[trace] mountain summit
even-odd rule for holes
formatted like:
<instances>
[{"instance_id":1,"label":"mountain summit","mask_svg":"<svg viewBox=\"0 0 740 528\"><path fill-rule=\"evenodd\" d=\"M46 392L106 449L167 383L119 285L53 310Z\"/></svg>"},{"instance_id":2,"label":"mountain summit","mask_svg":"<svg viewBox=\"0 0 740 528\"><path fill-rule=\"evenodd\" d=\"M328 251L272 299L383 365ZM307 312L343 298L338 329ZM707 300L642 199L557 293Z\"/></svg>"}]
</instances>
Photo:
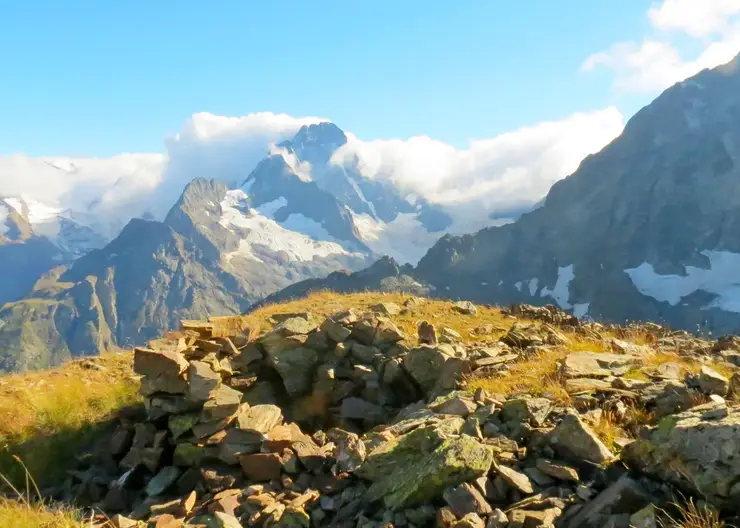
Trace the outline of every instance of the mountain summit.
<instances>
[{"instance_id":1,"label":"mountain summit","mask_svg":"<svg viewBox=\"0 0 740 528\"><path fill-rule=\"evenodd\" d=\"M348 137L334 123L326 122L303 126L292 139L276 145L245 180L241 187L250 197L253 207L265 211L283 226L300 231L313 229L312 234L352 244L354 248L392 256L400 261L415 263L451 223L451 218L440 208L414 196L403 194L389 182L369 179L362 175L356 157L350 156L339 161L337 153L347 145Z\"/></svg>"}]
</instances>

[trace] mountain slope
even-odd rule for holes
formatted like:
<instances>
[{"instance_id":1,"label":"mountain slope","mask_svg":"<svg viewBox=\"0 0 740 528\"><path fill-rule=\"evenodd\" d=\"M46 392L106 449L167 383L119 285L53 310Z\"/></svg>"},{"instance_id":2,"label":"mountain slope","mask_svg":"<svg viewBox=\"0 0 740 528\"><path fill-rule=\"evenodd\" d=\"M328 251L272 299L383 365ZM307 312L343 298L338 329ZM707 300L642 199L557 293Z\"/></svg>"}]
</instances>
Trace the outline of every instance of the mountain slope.
<instances>
[{"instance_id":1,"label":"mountain slope","mask_svg":"<svg viewBox=\"0 0 740 528\"><path fill-rule=\"evenodd\" d=\"M538 304L554 303L579 315L614 321L633 319L662 321L679 328L731 332L740 330L740 56L725 66L704 72L667 90L630 120L622 134L598 154L587 157L573 175L555 184L541 207L502 227L487 228L467 236L443 236L420 261L413 274L417 280L428 285L437 295L500 303L524 302Z\"/></svg>"},{"instance_id":2,"label":"mountain slope","mask_svg":"<svg viewBox=\"0 0 740 528\"><path fill-rule=\"evenodd\" d=\"M325 275L337 269L359 269L369 262L365 254L349 252L338 244L313 240L308 236L287 230L250 208L243 191L230 191L223 183L196 179L191 183L163 222L133 219L116 239L102 249L92 251L74 262L70 267L57 269L38 282L30 297L6 305L0 312L0 345L4 351L0 370L18 370L53 365L72 355L93 354L116 347L140 344L178 325L181 319L240 313L261 298L298 280Z\"/></svg>"},{"instance_id":3,"label":"mountain slope","mask_svg":"<svg viewBox=\"0 0 740 528\"><path fill-rule=\"evenodd\" d=\"M104 238L90 228L76 221L70 212L63 212L24 197L8 197L0 199L0 305L19 299L31 290L35 282L54 267L68 263L93 249L102 247L106 242Z\"/></svg>"}]
</instances>

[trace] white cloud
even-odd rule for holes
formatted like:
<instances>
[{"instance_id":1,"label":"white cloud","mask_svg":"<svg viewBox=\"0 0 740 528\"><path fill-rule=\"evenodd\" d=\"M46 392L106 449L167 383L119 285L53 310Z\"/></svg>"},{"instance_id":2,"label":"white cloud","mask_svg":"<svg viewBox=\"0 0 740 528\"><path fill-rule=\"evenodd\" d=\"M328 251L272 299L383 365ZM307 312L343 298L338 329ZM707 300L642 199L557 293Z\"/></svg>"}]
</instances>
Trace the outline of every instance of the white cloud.
<instances>
[{"instance_id":1,"label":"white cloud","mask_svg":"<svg viewBox=\"0 0 740 528\"><path fill-rule=\"evenodd\" d=\"M105 159L83 158L32 158L21 155L0 158L0 196L22 195L60 209L72 209L85 213L89 223L112 238L130 218L149 212L161 220L194 177L216 178L228 183L241 183L270 150L276 152L275 144L293 136L302 125L324 120L315 117L295 118L286 115L263 113L234 118L201 113L193 116L179 133L165 139L167 154L125 154ZM364 141L348 133L349 143L335 156L335 161L348 161L356 154L361 164L361 173L370 178L386 178L405 190L444 206L456 219L455 232L468 232L492 223L487 216L492 212L505 214L513 210L530 207L545 195L552 184L575 170L582 157L598 150L620 133L624 125L624 118L615 107L598 111L575 114L560 121L541 123L491 138L472 141L463 150L422 135L403 140L397 139ZM301 173L310 179L310 166L300 165Z\"/></svg>"},{"instance_id":2,"label":"white cloud","mask_svg":"<svg viewBox=\"0 0 740 528\"><path fill-rule=\"evenodd\" d=\"M368 178L389 180L404 190L421 196L432 202L443 205L456 219L456 231L471 231L491 222L487 219L490 213L504 214L512 210L530 207L545 195L554 182L574 172L581 160L587 155L598 151L621 132L624 126L624 118L616 108L610 107L603 110L576 114L560 121L539 123L488 139L471 141L467 148L460 149L425 136L418 136L403 140L398 139L363 141L350 134L348 143L337 152L332 161L341 165L357 157L361 173Z\"/></svg>"},{"instance_id":3,"label":"white cloud","mask_svg":"<svg viewBox=\"0 0 740 528\"><path fill-rule=\"evenodd\" d=\"M665 0L659 5L655 5L649 9L648 16L651 22L656 28L682 31L694 37L704 37L720 31L727 30L730 18L740 13L740 3L736 0Z\"/></svg>"},{"instance_id":4,"label":"white cloud","mask_svg":"<svg viewBox=\"0 0 740 528\"><path fill-rule=\"evenodd\" d=\"M169 162L163 184L158 191L156 201L166 207L174 201L188 182L197 177L215 178L231 184L243 181L267 153L272 145L293 137L302 126L327 120L316 117L297 118L284 114L262 112L240 117L227 117L204 113L194 114L179 133L166 139Z\"/></svg>"},{"instance_id":5,"label":"white cloud","mask_svg":"<svg viewBox=\"0 0 740 528\"><path fill-rule=\"evenodd\" d=\"M132 217L146 211L146 204L142 204L141 197L153 191L161 181L166 161L164 156L156 154L122 154L109 158L90 158L30 157L23 155L0 157L0 196L22 196L60 210L73 209L90 215L89 221L101 232L112 236Z\"/></svg>"},{"instance_id":6,"label":"white cloud","mask_svg":"<svg viewBox=\"0 0 740 528\"><path fill-rule=\"evenodd\" d=\"M707 68L712 68L728 62L740 52L740 2L736 0L665 0L658 5L651 7L647 14L654 32L640 42L625 42L614 44L609 49L590 55L581 66L584 71L591 71L599 67L607 67L615 72L614 87L621 91L654 93L662 90ZM680 50L679 41L688 39L701 48L701 52L689 59Z\"/></svg>"},{"instance_id":7,"label":"white cloud","mask_svg":"<svg viewBox=\"0 0 740 528\"><path fill-rule=\"evenodd\" d=\"M28 157L22 154L0 157L0 196L23 196L62 210L70 209L80 213L77 217L109 237L114 237L130 218L150 213L160 220L177 199L188 182L197 176L221 179L227 182L246 176L266 153L270 144L292 137L303 124L318 122L319 118L294 118L285 114L257 113L242 117L226 117L205 113L197 113L188 120L181 131L165 140L168 154L123 154L107 158Z\"/></svg>"}]
</instances>

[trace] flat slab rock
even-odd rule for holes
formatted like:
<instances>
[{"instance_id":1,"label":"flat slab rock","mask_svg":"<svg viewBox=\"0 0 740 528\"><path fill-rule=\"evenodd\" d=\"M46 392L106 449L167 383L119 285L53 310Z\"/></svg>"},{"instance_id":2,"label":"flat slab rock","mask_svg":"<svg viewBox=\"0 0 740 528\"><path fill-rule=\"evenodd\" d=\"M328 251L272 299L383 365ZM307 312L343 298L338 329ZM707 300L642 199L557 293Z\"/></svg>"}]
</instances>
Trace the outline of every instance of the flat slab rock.
<instances>
[{"instance_id":1,"label":"flat slab rock","mask_svg":"<svg viewBox=\"0 0 740 528\"><path fill-rule=\"evenodd\" d=\"M627 372L632 368L640 363L640 357L623 354L618 354L590 352L579 352L569 354L564 358L561 370L561 373L567 378L583 378L594 377L596 378L621 375Z\"/></svg>"},{"instance_id":2,"label":"flat slab rock","mask_svg":"<svg viewBox=\"0 0 740 528\"><path fill-rule=\"evenodd\" d=\"M373 483L365 495L368 501L382 500L386 507L393 510L425 502L442 494L446 488L472 481L488 472L493 462L493 451L472 438L467 436L449 438L434 426L427 426L415 430L399 438L393 438L382 443L368 454L365 464L355 474Z\"/></svg>"}]
</instances>

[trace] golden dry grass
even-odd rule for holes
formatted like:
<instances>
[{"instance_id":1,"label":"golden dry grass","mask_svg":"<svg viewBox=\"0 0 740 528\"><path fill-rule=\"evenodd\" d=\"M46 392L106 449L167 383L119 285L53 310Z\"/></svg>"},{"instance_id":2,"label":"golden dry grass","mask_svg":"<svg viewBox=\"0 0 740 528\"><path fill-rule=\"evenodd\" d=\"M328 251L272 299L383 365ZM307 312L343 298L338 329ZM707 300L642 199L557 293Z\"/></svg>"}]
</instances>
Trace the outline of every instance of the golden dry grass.
<instances>
[{"instance_id":1,"label":"golden dry grass","mask_svg":"<svg viewBox=\"0 0 740 528\"><path fill-rule=\"evenodd\" d=\"M43 504L34 504L0 497L0 525L4 528L83 528L85 527L77 511L70 508L53 508Z\"/></svg>"},{"instance_id":2,"label":"golden dry grass","mask_svg":"<svg viewBox=\"0 0 740 528\"><path fill-rule=\"evenodd\" d=\"M508 330L514 320L506 318L499 309L479 306L477 315L464 315L453 309L449 301L420 298L420 305L411 313L392 316L393 321L408 337L413 343L416 337L418 323L424 320L434 324L438 327L447 326L460 333L465 340L471 342L496 341ZM263 332L272 326L270 319L273 315L286 313L309 312L317 316L327 316L345 309L352 308L366 310L378 303L395 303L402 307L403 302L410 298L410 294L396 293L368 292L348 294L340 294L328 291L313 292L306 297L280 304L267 305L244 317L245 324ZM487 324L493 325L494 329L490 334L477 335L473 330Z\"/></svg>"},{"instance_id":3,"label":"golden dry grass","mask_svg":"<svg viewBox=\"0 0 740 528\"><path fill-rule=\"evenodd\" d=\"M474 391L480 388L491 394L500 394L508 397L517 394L529 394L539 396L544 395L560 403L568 403L570 398L558 374L559 362L565 355L565 351L559 350L546 353L542 353L530 358L510 364L508 372L502 376L491 376L473 377L467 381L467 389Z\"/></svg>"},{"instance_id":4,"label":"golden dry grass","mask_svg":"<svg viewBox=\"0 0 740 528\"><path fill-rule=\"evenodd\" d=\"M632 436L622 426L622 422L610 411L604 411L601 415L601 419L590 427L594 432L606 446L613 450L617 447L617 440Z\"/></svg>"},{"instance_id":5,"label":"golden dry grass","mask_svg":"<svg viewBox=\"0 0 740 528\"><path fill-rule=\"evenodd\" d=\"M28 466L30 473L44 485L55 480L66 468L82 445L94 436L96 426L120 409L136 402L138 385L132 370L132 355L128 353L104 355L93 360L73 361L55 369L10 375L0 377L0 472L16 482L23 476L11 455L19 456ZM89 365L100 365L104 370L89 367Z\"/></svg>"},{"instance_id":6,"label":"golden dry grass","mask_svg":"<svg viewBox=\"0 0 740 528\"><path fill-rule=\"evenodd\" d=\"M669 515L666 511L661 511L662 515L658 523L661 528L730 528L730 526L721 519L719 513L711 509L698 506L692 498L672 503L673 509L678 511L673 515Z\"/></svg>"}]
</instances>

